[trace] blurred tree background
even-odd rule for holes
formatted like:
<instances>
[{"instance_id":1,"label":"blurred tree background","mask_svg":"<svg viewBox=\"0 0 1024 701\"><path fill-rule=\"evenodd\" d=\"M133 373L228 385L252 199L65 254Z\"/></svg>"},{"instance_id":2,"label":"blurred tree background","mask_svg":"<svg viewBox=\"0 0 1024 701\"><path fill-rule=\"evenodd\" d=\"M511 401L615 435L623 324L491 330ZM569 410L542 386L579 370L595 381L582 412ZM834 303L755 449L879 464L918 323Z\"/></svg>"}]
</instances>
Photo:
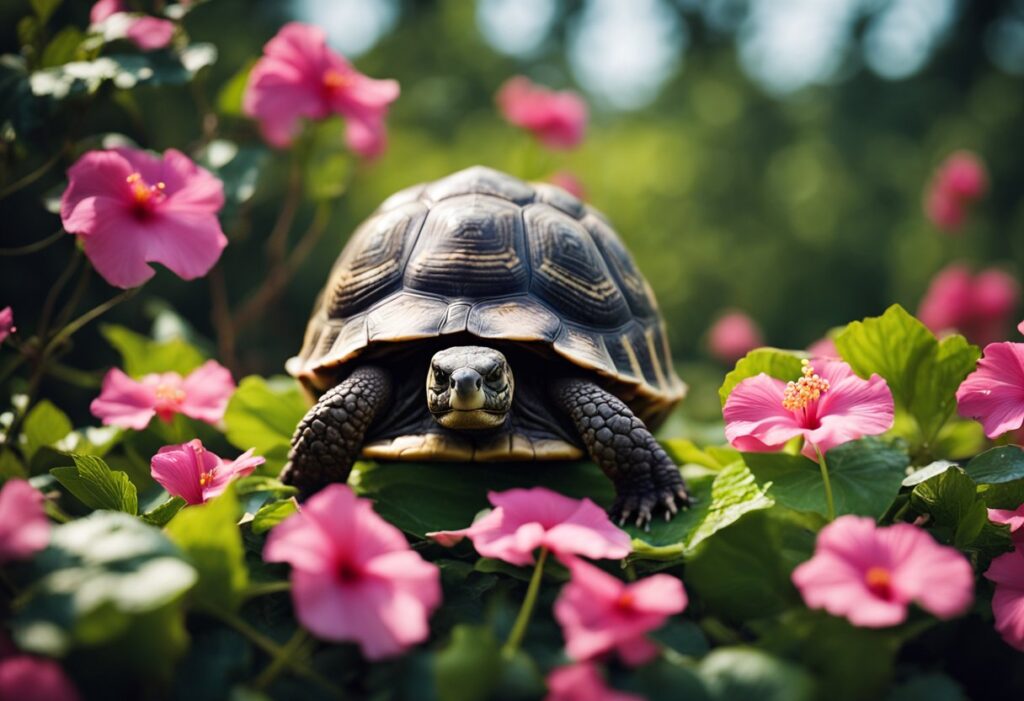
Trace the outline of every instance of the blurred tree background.
<instances>
[{"instance_id":1,"label":"blurred tree background","mask_svg":"<svg viewBox=\"0 0 1024 701\"><path fill-rule=\"evenodd\" d=\"M223 176L236 196L221 217L230 240L217 275L189 284L161 269L142 296L104 318L144 332L185 332L216 348L219 322L210 289L224 291L234 308L242 307L268 274L264 252L291 177L290 154L264 148L253 123L239 113L246 71L281 24L295 18L324 26L332 44L371 77L398 79L403 92L389 114L389 149L375 162L357 162L344 151L338 123L317 127L304 145L315 154L301 175L303 196L285 249L292 250L308 225L326 222L324 234L276 299L257 306L253 321L234 337L235 374L276 372L299 347L311 304L348 235L386 196L403 187L479 163L537 180L567 169L584 184L589 202L609 216L656 291L683 377L698 388L688 406L692 416L718 415L717 397L700 388L720 383L722 368L708 359L706 329L725 308L740 308L761 324L767 344L802 348L848 320L879 313L893 301L914 309L934 272L954 260L1000 265L1018 277L1024 262L1024 1L923 0L303 0L294 2L211 0L194 6L183 21L192 41L216 43L218 58L193 85L117 90L108 84L86 105L49 113L31 134L35 166L59 153L47 175L0 203L3 247L30 243L24 232L58 229L60 220L39 203L64 189L63 172L75 158L47 135L68 123L79 136L114 131L156 151L226 138L243 145ZM591 104L591 120L583 146L568 152L547 152L499 117L492 96L505 79L518 73L555 88L577 88ZM922 215L922 193L934 168L953 150L977 151L989 170L992 188L957 237L941 233ZM0 306L11 304L28 331L75 243L71 237L30 258L0 260ZM43 392L62 406L85 408L114 357L94 325L78 335L67 365L96 371L47 380ZM0 7L0 53L18 53L30 0L6 0ZM87 26L90 2L66 0L51 25ZM84 293L89 304L101 302L113 291L94 274ZM0 181L8 184L24 174L7 169L17 155L2 147Z\"/></svg>"}]
</instances>

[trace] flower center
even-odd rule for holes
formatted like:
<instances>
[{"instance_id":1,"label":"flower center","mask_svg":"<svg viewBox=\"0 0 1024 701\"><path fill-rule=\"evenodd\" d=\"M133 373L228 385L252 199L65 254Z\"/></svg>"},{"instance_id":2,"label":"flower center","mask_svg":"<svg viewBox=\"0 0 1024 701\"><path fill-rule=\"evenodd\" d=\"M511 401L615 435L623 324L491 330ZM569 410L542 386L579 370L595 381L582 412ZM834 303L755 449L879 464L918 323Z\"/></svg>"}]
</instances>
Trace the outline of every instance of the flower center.
<instances>
[{"instance_id":1,"label":"flower center","mask_svg":"<svg viewBox=\"0 0 1024 701\"><path fill-rule=\"evenodd\" d=\"M804 409L810 404L818 399L831 388L829 381L816 374L809 361L805 359L801 361L802 367L802 377L797 381L789 381L785 388L782 406L789 411L798 411Z\"/></svg>"},{"instance_id":2,"label":"flower center","mask_svg":"<svg viewBox=\"0 0 1024 701\"><path fill-rule=\"evenodd\" d=\"M156 386L155 393L157 400L163 403L176 405L182 403L186 397L184 390L172 385L165 383Z\"/></svg>"},{"instance_id":3,"label":"flower center","mask_svg":"<svg viewBox=\"0 0 1024 701\"><path fill-rule=\"evenodd\" d=\"M624 610L631 609L635 603L635 597L631 592L624 590L618 597L615 602L616 608Z\"/></svg>"},{"instance_id":4,"label":"flower center","mask_svg":"<svg viewBox=\"0 0 1024 701\"><path fill-rule=\"evenodd\" d=\"M166 184L161 181L152 186L144 180L139 172L134 172L125 179L131 190L137 210L146 211L166 198Z\"/></svg>"},{"instance_id":5,"label":"flower center","mask_svg":"<svg viewBox=\"0 0 1024 701\"><path fill-rule=\"evenodd\" d=\"M875 595L886 600L892 597L892 578L891 573L887 568L879 566L871 566L865 574L865 582L869 590Z\"/></svg>"},{"instance_id":6,"label":"flower center","mask_svg":"<svg viewBox=\"0 0 1024 701\"><path fill-rule=\"evenodd\" d=\"M323 74L322 82L325 88L329 91L336 91L346 87L352 82L350 77L334 69L329 69Z\"/></svg>"},{"instance_id":7,"label":"flower center","mask_svg":"<svg viewBox=\"0 0 1024 701\"><path fill-rule=\"evenodd\" d=\"M200 487L206 487L211 484L214 478L214 474L211 470L210 472L203 472L200 474L199 481Z\"/></svg>"},{"instance_id":8,"label":"flower center","mask_svg":"<svg viewBox=\"0 0 1024 701\"><path fill-rule=\"evenodd\" d=\"M338 566L336 570L336 574L340 582L345 583L353 583L357 581L361 578L360 572L350 563L346 561L342 561Z\"/></svg>"}]
</instances>

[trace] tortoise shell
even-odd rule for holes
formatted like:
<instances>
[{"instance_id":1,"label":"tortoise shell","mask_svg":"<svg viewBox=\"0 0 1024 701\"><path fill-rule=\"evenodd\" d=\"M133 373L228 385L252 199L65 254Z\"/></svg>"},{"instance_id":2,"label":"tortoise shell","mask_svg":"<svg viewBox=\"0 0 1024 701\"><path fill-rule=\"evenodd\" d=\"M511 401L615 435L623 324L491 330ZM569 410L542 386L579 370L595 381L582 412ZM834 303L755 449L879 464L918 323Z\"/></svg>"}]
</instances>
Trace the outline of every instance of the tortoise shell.
<instances>
[{"instance_id":1,"label":"tortoise shell","mask_svg":"<svg viewBox=\"0 0 1024 701\"><path fill-rule=\"evenodd\" d=\"M391 196L355 231L336 262L314 308L299 355L289 360L286 369L316 393L334 385L346 364L372 347L452 334L469 334L478 338L537 344L596 374L646 422L657 424L685 394L685 386L674 371L664 325L651 289L618 236L602 215L554 184L527 182L479 165L430 183L409 187Z\"/></svg>"}]
</instances>

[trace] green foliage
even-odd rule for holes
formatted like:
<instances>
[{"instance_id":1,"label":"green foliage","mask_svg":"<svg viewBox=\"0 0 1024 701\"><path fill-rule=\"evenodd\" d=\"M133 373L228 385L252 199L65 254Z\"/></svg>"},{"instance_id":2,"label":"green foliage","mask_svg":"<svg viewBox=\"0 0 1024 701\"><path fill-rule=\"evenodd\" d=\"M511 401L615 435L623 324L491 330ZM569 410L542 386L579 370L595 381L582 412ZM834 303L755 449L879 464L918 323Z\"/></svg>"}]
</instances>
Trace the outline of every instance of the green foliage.
<instances>
[{"instance_id":1,"label":"green foliage","mask_svg":"<svg viewBox=\"0 0 1024 701\"><path fill-rule=\"evenodd\" d=\"M293 514L297 511L296 503L291 500L273 502L266 504L259 509L253 517L252 526L253 533L261 534L266 532Z\"/></svg>"},{"instance_id":2,"label":"green foliage","mask_svg":"<svg viewBox=\"0 0 1024 701\"><path fill-rule=\"evenodd\" d=\"M453 628L449 644L436 655L434 671L438 700L443 701L470 701L487 698L499 682L502 662L498 643L489 627L460 625Z\"/></svg>"},{"instance_id":3,"label":"green foliage","mask_svg":"<svg viewBox=\"0 0 1024 701\"><path fill-rule=\"evenodd\" d=\"M192 592L194 603L200 608L216 612L221 611L233 612L240 605L242 595L248 585L248 573L245 565L242 538L237 526L238 502L233 490L229 489L221 495L203 504L183 509L172 518L165 528L168 537L181 548L186 558L196 569L198 580Z\"/></svg>"},{"instance_id":4,"label":"green foliage","mask_svg":"<svg viewBox=\"0 0 1024 701\"><path fill-rule=\"evenodd\" d=\"M29 412L25 419L22 434L24 441L23 450L26 458L31 459L41 447L52 446L60 441L70 434L72 430L72 425L69 418L51 402L46 399L37 403Z\"/></svg>"},{"instance_id":5,"label":"green foliage","mask_svg":"<svg viewBox=\"0 0 1024 701\"><path fill-rule=\"evenodd\" d=\"M226 436L231 443L243 451L252 448L267 461L265 471L276 474L285 463L292 435L297 424L308 410L308 406L295 381L288 378L271 378L267 380L253 375L243 379L231 399L225 414Z\"/></svg>"},{"instance_id":6,"label":"green foliage","mask_svg":"<svg viewBox=\"0 0 1024 701\"><path fill-rule=\"evenodd\" d=\"M924 325L898 305L893 305L881 316L850 323L836 338L835 343L843 357L859 375L865 378L875 373L886 380L897 404L914 418L919 429L921 442L930 443L956 408L955 392L965 377L973 370L980 355L979 349L969 344L962 336L952 335L939 342Z\"/></svg>"},{"instance_id":7,"label":"green foliage","mask_svg":"<svg viewBox=\"0 0 1024 701\"><path fill-rule=\"evenodd\" d=\"M807 672L796 666L757 649L746 647L723 647L713 651L701 661L698 667L698 674L716 701L740 701L744 699L757 699L761 701L811 701L815 688L813 680Z\"/></svg>"},{"instance_id":8,"label":"green foliage","mask_svg":"<svg viewBox=\"0 0 1024 701\"><path fill-rule=\"evenodd\" d=\"M1013 549L1007 526L992 523L988 518L986 501L979 494L977 484L960 468L952 467L915 486L911 493L910 504L919 514L927 514L933 522L932 531L936 536L960 549L979 553L985 556L994 556Z\"/></svg>"},{"instance_id":9,"label":"green foliage","mask_svg":"<svg viewBox=\"0 0 1024 701\"><path fill-rule=\"evenodd\" d=\"M734 369L726 375L725 379L718 392L721 403L724 407L729 395L737 384L743 380L764 373L775 378L786 381L799 379L802 370L801 356L788 351L771 348L759 348L750 352L743 358L738 361Z\"/></svg>"},{"instance_id":10,"label":"green foliage","mask_svg":"<svg viewBox=\"0 0 1024 701\"><path fill-rule=\"evenodd\" d=\"M105 338L122 355L122 367L125 373L132 377L137 378L150 373L176 372L182 375L186 375L201 365L205 359L198 349L182 339L176 338L164 341L155 341L121 326L111 325L104 325L101 330Z\"/></svg>"},{"instance_id":11,"label":"green foliage","mask_svg":"<svg viewBox=\"0 0 1024 701\"><path fill-rule=\"evenodd\" d=\"M883 513L899 491L909 463L906 453L875 438L868 437L838 446L827 452L826 460L837 515L854 514L878 517ZM802 456L783 453L746 453L743 457L759 484L766 485L768 495L785 507L827 515L827 506L822 477L818 464Z\"/></svg>"},{"instance_id":12,"label":"green foliage","mask_svg":"<svg viewBox=\"0 0 1024 701\"><path fill-rule=\"evenodd\" d=\"M71 455L76 466L52 468L50 471L57 480L85 505L93 509L105 509L135 515L138 509L138 501L136 488L125 472L111 470L101 457L86 455Z\"/></svg>"}]
</instances>

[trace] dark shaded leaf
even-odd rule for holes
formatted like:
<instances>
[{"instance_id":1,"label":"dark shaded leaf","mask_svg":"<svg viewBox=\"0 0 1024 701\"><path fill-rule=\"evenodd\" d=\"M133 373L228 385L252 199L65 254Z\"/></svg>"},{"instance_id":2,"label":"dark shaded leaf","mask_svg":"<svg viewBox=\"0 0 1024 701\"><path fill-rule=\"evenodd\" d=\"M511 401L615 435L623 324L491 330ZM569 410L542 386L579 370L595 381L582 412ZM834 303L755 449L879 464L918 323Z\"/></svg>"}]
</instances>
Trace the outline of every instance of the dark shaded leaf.
<instances>
[{"instance_id":1,"label":"dark shaded leaf","mask_svg":"<svg viewBox=\"0 0 1024 701\"><path fill-rule=\"evenodd\" d=\"M72 455L75 467L56 467L50 471L59 482L84 504L93 509L105 509L135 515L138 509L138 501L136 488L125 472L111 470L101 457Z\"/></svg>"}]
</instances>

